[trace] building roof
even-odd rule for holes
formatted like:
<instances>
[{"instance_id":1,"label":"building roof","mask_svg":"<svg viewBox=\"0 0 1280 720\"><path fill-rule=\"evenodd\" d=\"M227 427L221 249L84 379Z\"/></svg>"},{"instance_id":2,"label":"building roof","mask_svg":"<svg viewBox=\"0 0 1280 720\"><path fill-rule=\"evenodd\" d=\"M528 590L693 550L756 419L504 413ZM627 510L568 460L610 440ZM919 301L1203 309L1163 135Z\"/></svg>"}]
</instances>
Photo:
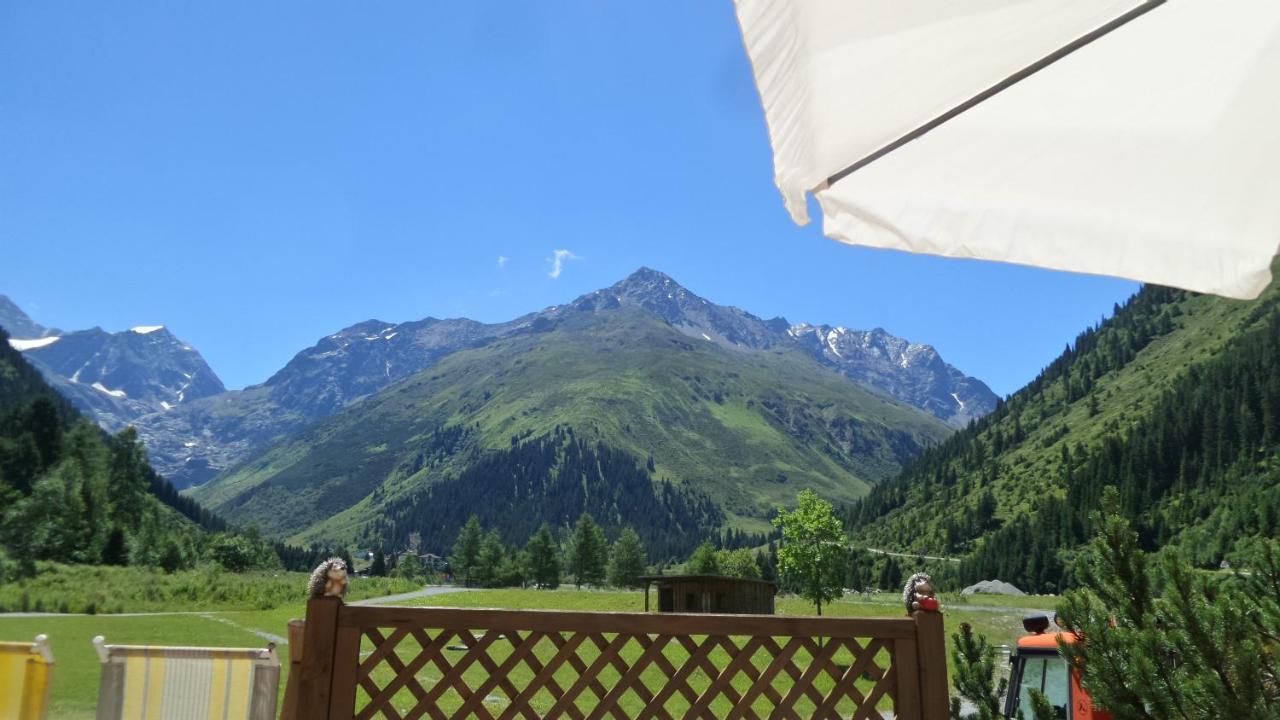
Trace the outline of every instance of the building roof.
<instances>
[{"instance_id":1,"label":"building roof","mask_svg":"<svg viewBox=\"0 0 1280 720\"><path fill-rule=\"evenodd\" d=\"M679 575L659 575L641 576L639 579L646 582L653 582L667 580L708 580L763 584L768 585L776 589L777 585L773 582L764 580L709 574L681 574Z\"/></svg>"}]
</instances>

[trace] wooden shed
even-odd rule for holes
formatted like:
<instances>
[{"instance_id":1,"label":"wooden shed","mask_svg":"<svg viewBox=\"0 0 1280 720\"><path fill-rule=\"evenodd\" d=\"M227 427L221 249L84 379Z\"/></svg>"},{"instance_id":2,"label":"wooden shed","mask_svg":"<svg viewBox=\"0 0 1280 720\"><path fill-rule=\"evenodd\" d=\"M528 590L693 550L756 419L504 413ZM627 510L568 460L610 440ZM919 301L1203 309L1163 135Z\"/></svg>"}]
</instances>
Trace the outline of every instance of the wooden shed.
<instances>
[{"instance_id":1,"label":"wooden shed","mask_svg":"<svg viewBox=\"0 0 1280 720\"><path fill-rule=\"evenodd\" d=\"M650 611L649 588L651 584L657 587L657 612L691 613L774 614L774 598L778 589L775 584L767 581L712 575L660 575L641 577L645 584L645 612Z\"/></svg>"}]
</instances>

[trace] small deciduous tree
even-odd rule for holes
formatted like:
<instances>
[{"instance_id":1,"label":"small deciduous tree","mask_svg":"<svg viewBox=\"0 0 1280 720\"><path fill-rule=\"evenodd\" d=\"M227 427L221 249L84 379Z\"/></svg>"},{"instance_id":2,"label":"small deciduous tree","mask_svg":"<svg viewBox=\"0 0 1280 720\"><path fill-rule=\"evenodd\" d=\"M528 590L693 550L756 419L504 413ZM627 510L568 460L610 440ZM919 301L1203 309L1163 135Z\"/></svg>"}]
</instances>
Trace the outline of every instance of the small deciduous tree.
<instances>
[{"instance_id":1,"label":"small deciduous tree","mask_svg":"<svg viewBox=\"0 0 1280 720\"><path fill-rule=\"evenodd\" d=\"M243 572L257 567L259 560L257 556L260 549L250 540L244 536L222 533L213 537L206 548L210 558L228 571L237 572ZM162 547L162 553L167 552L169 547Z\"/></svg>"},{"instance_id":2,"label":"small deciduous tree","mask_svg":"<svg viewBox=\"0 0 1280 720\"><path fill-rule=\"evenodd\" d=\"M721 571L719 560L714 546L709 542L704 542L693 552L686 564L685 569L687 573L701 575L719 575Z\"/></svg>"},{"instance_id":3,"label":"small deciduous tree","mask_svg":"<svg viewBox=\"0 0 1280 720\"><path fill-rule=\"evenodd\" d=\"M781 508L772 523L781 531L782 541L778 551L778 570L786 581L798 589L799 594L815 604L817 614L822 615L822 604L841 597L843 573L841 562L845 555L845 539L842 525L831 504L820 498L810 489L799 492L797 509L789 511Z\"/></svg>"},{"instance_id":4,"label":"small deciduous tree","mask_svg":"<svg viewBox=\"0 0 1280 720\"><path fill-rule=\"evenodd\" d=\"M731 577L749 579L761 579L761 570L754 553L748 549L743 548L735 550L721 550L716 553L720 574Z\"/></svg>"},{"instance_id":5,"label":"small deciduous tree","mask_svg":"<svg viewBox=\"0 0 1280 720\"><path fill-rule=\"evenodd\" d=\"M615 587L639 587L640 577L644 574L647 561L644 548L640 538L630 526L623 529L612 547L607 573L608 583Z\"/></svg>"}]
</instances>

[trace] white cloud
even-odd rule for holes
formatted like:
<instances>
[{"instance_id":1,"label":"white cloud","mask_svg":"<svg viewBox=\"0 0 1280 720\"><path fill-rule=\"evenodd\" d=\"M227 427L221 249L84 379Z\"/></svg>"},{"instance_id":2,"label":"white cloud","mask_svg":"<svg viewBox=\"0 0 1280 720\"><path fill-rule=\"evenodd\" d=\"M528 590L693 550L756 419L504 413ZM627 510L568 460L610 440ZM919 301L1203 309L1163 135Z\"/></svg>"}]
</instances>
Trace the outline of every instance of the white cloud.
<instances>
[{"instance_id":1,"label":"white cloud","mask_svg":"<svg viewBox=\"0 0 1280 720\"><path fill-rule=\"evenodd\" d=\"M581 258L570 251L565 249L555 249L552 258L547 258L547 262L551 263L551 269L549 273L549 278L556 279L561 275L565 261L572 260L580 260Z\"/></svg>"},{"instance_id":2,"label":"white cloud","mask_svg":"<svg viewBox=\"0 0 1280 720\"><path fill-rule=\"evenodd\" d=\"M500 269L504 269L509 259L508 257L500 254L497 258L497 267Z\"/></svg>"}]
</instances>

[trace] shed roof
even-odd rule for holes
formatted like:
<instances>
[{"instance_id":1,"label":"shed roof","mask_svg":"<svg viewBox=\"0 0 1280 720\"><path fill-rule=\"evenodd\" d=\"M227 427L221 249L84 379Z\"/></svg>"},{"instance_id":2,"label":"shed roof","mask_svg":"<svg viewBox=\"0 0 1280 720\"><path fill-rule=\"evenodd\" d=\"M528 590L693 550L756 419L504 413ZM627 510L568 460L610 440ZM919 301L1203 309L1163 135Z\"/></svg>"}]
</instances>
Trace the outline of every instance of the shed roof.
<instances>
[{"instance_id":1,"label":"shed roof","mask_svg":"<svg viewBox=\"0 0 1280 720\"><path fill-rule=\"evenodd\" d=\"M776 589L776 583L769 581L757 579L743 578L730 576L707 574L682 574L680 575L659 575L641 576L639 579L646 582L650 582L666 580L706 580L727 581L745 583L762 584L770 586Z\"/></svg>"}]
</instances>

